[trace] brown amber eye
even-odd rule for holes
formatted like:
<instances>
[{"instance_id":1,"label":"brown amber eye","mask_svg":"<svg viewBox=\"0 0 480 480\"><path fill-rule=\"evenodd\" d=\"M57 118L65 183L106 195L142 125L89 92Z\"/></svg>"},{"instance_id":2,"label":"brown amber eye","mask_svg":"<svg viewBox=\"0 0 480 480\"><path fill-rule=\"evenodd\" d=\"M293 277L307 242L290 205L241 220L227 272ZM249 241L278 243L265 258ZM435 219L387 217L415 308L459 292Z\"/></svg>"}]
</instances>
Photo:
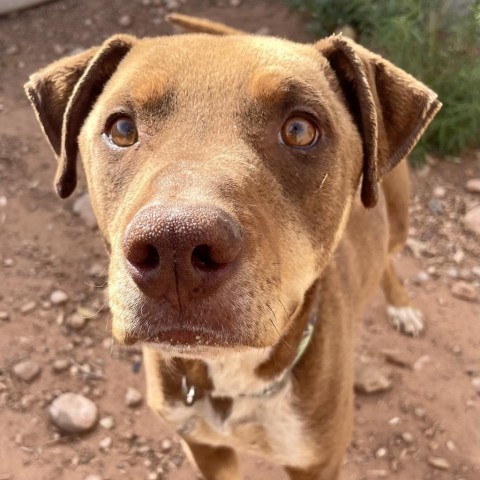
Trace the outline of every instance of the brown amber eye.
<instances>
[{"instance_id":1,"label":"brown amber eye","mask_svg":"<svg viewBox=\"0 0 480 480\"><path fill-rule=\"evenodd\" d=\"M281 133L281 138L284 144L291 147L296 147L303 148L313 146L316 142L319 136L319 132L316 126L310 121L302 117L292 117L287 119L282 128Z\"/></svg>"},{"instance_id":2,"label":"brown amber eye","mask_svg":"<svg viewBox=\"0 0 480 480\"><path fill-rule=\"evenodd\" d=\"M138 138L138 134L135 123L130 117L123 116L116 119L111 126L109 132L109 136L112 142L116 145L120 147L127 147L131 146L137 142Z\"/></svg>"}]
</instances>

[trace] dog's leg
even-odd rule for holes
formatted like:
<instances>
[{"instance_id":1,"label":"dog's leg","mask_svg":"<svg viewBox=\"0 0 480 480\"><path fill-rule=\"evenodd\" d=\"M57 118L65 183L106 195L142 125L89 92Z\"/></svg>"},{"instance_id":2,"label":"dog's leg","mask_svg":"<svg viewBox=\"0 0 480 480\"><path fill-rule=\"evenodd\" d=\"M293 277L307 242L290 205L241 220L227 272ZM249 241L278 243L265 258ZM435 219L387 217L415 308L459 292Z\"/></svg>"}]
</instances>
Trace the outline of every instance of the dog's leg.
<instances>
[{"instance_id":1,"label":"dog's leg","mask_svg":"<svg viewBox=\"0 0 480 480\"><path fill-rule=\"evenodd\" d=\"M407 161L403 160L398 166L384 177L382 187L385 196L389 225L389 240L387 261L381 284L386 298L388 319L392 326L401 332L408 335L417 336L424 330L424 324L422 312L412 307L409 298L394 269L391 257L402 249L406 241L408 234L409 213L408 209L409 201L409 178Z\"/></svg>"},{"instance_id":2,"label":"dog's leg","mask_svg":"<svg viewBox=\"0 0 480 480\"><path fill-rule=\"evenodd\" d=\"M422 312L414 308L410 305L410 301L408 295L400 281L394 269L391 258L389 258L382 278L381 285L387 301L387 312L389 321L394 328L408 335L417 336L424 330L424 324Z\"/></svg>"},{"instance_id":3,"label":"dog's leg","mask_svg":"<svg viewBox=\"0 0 480 480\"><path fill-rule=\"evenodd\" d=\"M226 447L214 447L207 445L185 440L183 443L184 448L188 448L187 455L190 453L195 463L203 476L207 480L240 480L240 475L237 457L233 449Z\"/></svg>"}]
</instances>

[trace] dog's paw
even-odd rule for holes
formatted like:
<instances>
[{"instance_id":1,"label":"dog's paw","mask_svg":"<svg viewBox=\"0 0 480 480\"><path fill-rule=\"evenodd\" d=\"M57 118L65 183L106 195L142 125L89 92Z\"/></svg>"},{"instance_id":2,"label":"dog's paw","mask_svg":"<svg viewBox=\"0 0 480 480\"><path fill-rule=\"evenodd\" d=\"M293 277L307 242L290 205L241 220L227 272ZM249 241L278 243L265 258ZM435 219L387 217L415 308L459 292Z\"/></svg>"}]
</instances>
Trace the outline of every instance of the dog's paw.
<instances>
[{"instance_id":1,"label":"dog's paw","mask_svg":"<svg viewBox=\"0 0 480 480\"><path fill-rule=\"evenodd\" d=\"M413 336L418 336L425 330L424 317L421 311L412 307L395 307L390 305L387 308L388 319L391 325L398 331L406 335Z\"/></svg>"}]
</instances>

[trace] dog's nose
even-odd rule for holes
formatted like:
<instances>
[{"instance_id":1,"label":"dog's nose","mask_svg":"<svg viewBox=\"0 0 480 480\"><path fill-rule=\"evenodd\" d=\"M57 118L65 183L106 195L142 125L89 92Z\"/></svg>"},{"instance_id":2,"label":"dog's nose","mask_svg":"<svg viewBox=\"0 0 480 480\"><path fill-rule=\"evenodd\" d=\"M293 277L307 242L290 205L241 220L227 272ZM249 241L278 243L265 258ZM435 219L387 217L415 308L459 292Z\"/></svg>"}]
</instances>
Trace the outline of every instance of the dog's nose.
<instances>
[{"instance_id":1,"label":"dog's nose","mask_svg":"<svg viewBox=\"0 0 480 480\"><path fill-rule=\"evenodd\" d=\"M210 294L231 275L242 248L242 233L240 225L230 214L216 207L206 206L182 206L168 207L155 204L144 208L137 213L127 228L124 238L123 247L127 268L140 289L150 297L163 298L175 305L181 305L183 301L188 301L190 297Z\"/></svg>"}]
</instances>

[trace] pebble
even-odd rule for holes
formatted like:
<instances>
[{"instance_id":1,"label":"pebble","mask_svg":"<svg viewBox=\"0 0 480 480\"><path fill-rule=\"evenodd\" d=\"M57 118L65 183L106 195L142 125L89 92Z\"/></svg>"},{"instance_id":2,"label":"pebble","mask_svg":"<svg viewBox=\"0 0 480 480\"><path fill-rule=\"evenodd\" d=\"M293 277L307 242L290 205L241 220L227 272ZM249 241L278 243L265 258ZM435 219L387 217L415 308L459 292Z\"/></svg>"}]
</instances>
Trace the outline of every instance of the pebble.
<instances>
[{"instance_id":1,"label":"pebble","mask_svg":"<svg viewBox=\"0 0 480 480\"><path fill-rule=\"evenodd\" d=\"M36 379L40 375L41 369L38 363L32 360L26 360L16 364L13 368L13 372L17 378L24 381L29 383Z\"/></svg>"},{"instance_id":2,"label":"pebble","mask_svg":"<svg viewBox=\"0 0 480 480\"><path fill-rule=\"evenodd\" d=\"M434 456L430 456L428 459L428 463L433 467L440 470L449 470L450 468L450 463L445 459L441 457Z\"/></svg>"},{"instance_id":3,"label":"pebble","mask_svg":"<svg viewBox=\"0 0 480 480\"><path fill-rule=\"evenodd\" d=\"M132 24L132 17L129 15L123 15L119 18L118 22L119 26L124 27L130 27Z\"/></svg>"},{"instance_id":4,"label":"pebble","mask_svg":"<svg viewBox=\"0 0 480 480\"><path fill-rule=\"evenodd\" d=\"M233 8L238 7L241 5L241 0L229 0L229 2L230 6L235 7Z\"/></svg>"},{"instance_id":5,"label":"pebble","mask_svg":"<svg viewBox=\"0 0 480 480\"><path fill-rule=\"evenodd\" d=\"M111 447L112 443L112 438L110 437L106 437L100 441L99 444L99 448L102 450L107 450Z\"/></svg>"},{"instance_id":6,"label":"pebble","mask_svg":"<svg viewBox=\"0 0 480 480\"><path fill-rule=\"evenodd\" d=\"M7 204L7 197L5 196L0 196L0 207L5 207Z\"/></svg>"},{"instance_id":7,"label":"pebble","mask_svg":"<svg viewBox=\"0 0 480 480\"><path fill-rule=\"evenodd\" d=\"M443 206L441 202L438 198L431 198L428 203L428 207L433 214L438 215L442 214L444 209L443 210Z\"/></svg>"},{"instance_id":8,"label":"pebble","mask_svg":"<svg viewBox=\"0 0 480 480\"><path fill-rule=\"evenodd\" d=\"M50 296L50 301L52 304L57 306L62 305L66 303L68 299L68 296L64 291L60 290L54 290Z\"/></svg>"},{"instance_id":9,"label":"pebble","mask_svg":"<svg viewBox=\"0 0 480 480\"><path fill-rule=\"evenodd\" d=\"M409 445L413 443L414 439L413 435L411 433L407 432L403 432L401 435L402 440L407 444Z\"/></svg>"},{"instance_id":10,"label":"pebble","mask_svg":"<svg viewBox=\"0 0 480 480\"><path fill-rule=\"evenodd\" d=\"M112 429L115 425L114 418L111 416L107 416L102 418L101 418L99 422L102 427L106 429Z\"/></svg>"},{"instance_id":11,"label":"pebble","mask_svg":"<svg viewBox=\"0 0 480 480\"><path fill-rule=\"evenodd\" d=\"M418 285L423 284L430 280L430 275L425 271L421 271L414 277L413 278L413 282Z\"/></svg>"},{"instance_id":12,"label":"pebble","mask_svg":"<svg viewBox=\"0 0 480 480\"><path fill-rule=\"evenodd\" d=\"M89 474L83 479L86 480L102 480L102 477L98 475L94 474Z\"/></svg>"},{"instance_id":13,"label":"pebble","mask_svg":"<svg viewBox=\"0 0 480 480\"><path fill-rule=\"evenodd\" d=\"M480 194L480 178L476 178L468 180L465 186L467 192L472 193Z\"/></svg>"},{"instance_id":14,"label":"pebble","mask_svg":"<svg viewBox=\"0 0 480 480\"><path fill-rule=\"evenodd\" d=\"M68 369L70 365L70 361L67 359L61 358L55 360L52 365L52 368L55 373L60 373Z\"/></svg>"},{"instance_id":15,"label":"pebble","mask_svg":"<svg viewBox=\"0 0 480 480\"><path fill-rule=\"evenodd\" d=\"M391 388L392 384L390 380L378 366L371 364L366 364L358 363L355 370L355 389L359 392L369 394L385 391Z\"/></svg>"},{"instance_id":16,"label":"pebble","mask_svg":"<svg viewBox=\"0 0 480 480\"><path fill-rule=\"evenodd\" d=\"M475 288L473 285L463 281L455 282L451 288L452 295L460 299L468 301L476 301L478 296Z\"/></svg>"},{"instance_id":17,"label":"pebble","mask_svg":"<svg viewBox=\"0 0 480 480\"><path fill-rule=\"evenodd\" d=\"M453 256L453 259L455 263L459 264L464 260L465 256L464 250L460 249L458 250L457 250Z\"/></svg>"},{"instance_id":18,"label":"pebble","mask_svg":"<svg viewBox=\"0 0 480 480\"><path fill-rule=\"evenodd\" d=\"M48 410L51 421L61 430L66 433L80 433L85 432L93 428L97 422L98 416L98 410L96 405L89 399L81 395L69 392L61 395L54 400L50 405Z\"/></svg>"},{"instance_id":19,"label":"pebble","mask_svg":"<svg viewBox=\"0 0 480 480\"><path fill-rule=\"evenodd\" d=\"M446 195L446 188L442 186L438 186L434 188L433 192L433 196L437 198L444 198Z\"/></svg>"},{"instance_id":20,"label":"pebble","mask_svg":"<svg viewBox=\"0 0 480 480\"><path fill-rule=\"evenodd\" d=\"M380 459L381 458L385 458L387 454L387 449L383 447L380 447L375 453L375 457Z\"/></svg>"},{"instance_id":21,"label":"pebble","mask_svg":"<svg viewBox=\"0 0 480 480\"><path fill-rule=\"evenodd\" d=\"M474 387L478 394L479 393L480 395L480 376L475 376L471 381L472 386Z\"/></svg>"},{"instance_id":22,"label":"pebble","mask_svg":"<svg viewBox=\"0 0 480 480\"><path fill-rule=\"evenodd\" d=\"M466 229L480 236L480 205L477 205L468 211L464 217L464 225Z\"/></svg>"},{"instance_id":23,"label":"pebble","mask_svg":"<svg viewBox=\"0 0 480 480\"><path fill-rule=\"evenodd\" d=\"M165 0L165 6L169 11L178 10L180 6L179 2L176 0Z\"/></svg>"},{"instance_id":24,"label":"pebble","mask_svg":"<svg viewBox=\"0 0 480 480\"><path fill-rule=\"evenodd\" d=\"M23 314L27 314L33 311L36 307L36 303L35 301L31 301L26 303L21 307L21 313Z\"/></svg>"},{"instance_id":25,"label":"pebble","mask_svg":"<svg viewBox=\"0 0 480 480\"><path fill-rule=\"evenodd\" d=\"M392 364L403 368L407 368L411 369L413 368L412 361L405 356L406 355L397 350L389 349L385 349L381 352L385 357L386 361Z\"/></svg>"},{"instance_id":26,"label":"pebble","mask_svg":"<svg viewBox=\"0 0 480 480\"><path fill-rule=\"evenodd\" d=\"M5 258L3 263L4 263L5 268L6 267L12 267L14 264L15 263L13 259L11 258Z\"/></svg>"},{"instance_id":27,"label":"pebble","mask_svg":"<svg viewBox=\"0 0 480 480\"><path fill-rule=\"evenodd\" d=\"M143 399L143 397L141 393L137 390L131 387L129 387L126 393L125 398L125 403L128 407L133 408L137 407L138 406L142 403Z\"/></svg>"},{"instance_id":28,"label":"pebble","mask_svg":"<svg viewBox=\"0 0 480 480\"><path fill-rule=\"evenodd\" d=\"M164 439L161 443L161 448L163 453L166 453L170 451L173 445L172 441L169 439Z\"/></svg>"},{"instance_id":29,"label":"pebble","mask_svg":"<svg viewBox=\"0 0 480 480\"><path fill-rule=\"evenodd\" d=\"M84 222L88 227L93 229L97 227L97 221L93 211L88 193L87 192L82 195L76 199L73 205L73 212L79 216Z\"/></svg>"},{"instance_id":30,"label":"pebble","mask_svg":"<svg viewBox=\"0 0 480 480\"><path fill-rule=\"evenodd\" d=\"M6 311L0 311L0 321L9 321L10 319L10 314Z\"/></svg>"},{"instance_id":31,"label":"pebble","mask_svg":"<svg viewBox=\"0 0 480 480\"><path fill-rule=\"evenodd\" d=\"M83 328L85 325L87 321L88 320L78 313L75 313L68 317L66 321L66 325L75 330L79 330Z\"/></svg>"}]
</instances>

